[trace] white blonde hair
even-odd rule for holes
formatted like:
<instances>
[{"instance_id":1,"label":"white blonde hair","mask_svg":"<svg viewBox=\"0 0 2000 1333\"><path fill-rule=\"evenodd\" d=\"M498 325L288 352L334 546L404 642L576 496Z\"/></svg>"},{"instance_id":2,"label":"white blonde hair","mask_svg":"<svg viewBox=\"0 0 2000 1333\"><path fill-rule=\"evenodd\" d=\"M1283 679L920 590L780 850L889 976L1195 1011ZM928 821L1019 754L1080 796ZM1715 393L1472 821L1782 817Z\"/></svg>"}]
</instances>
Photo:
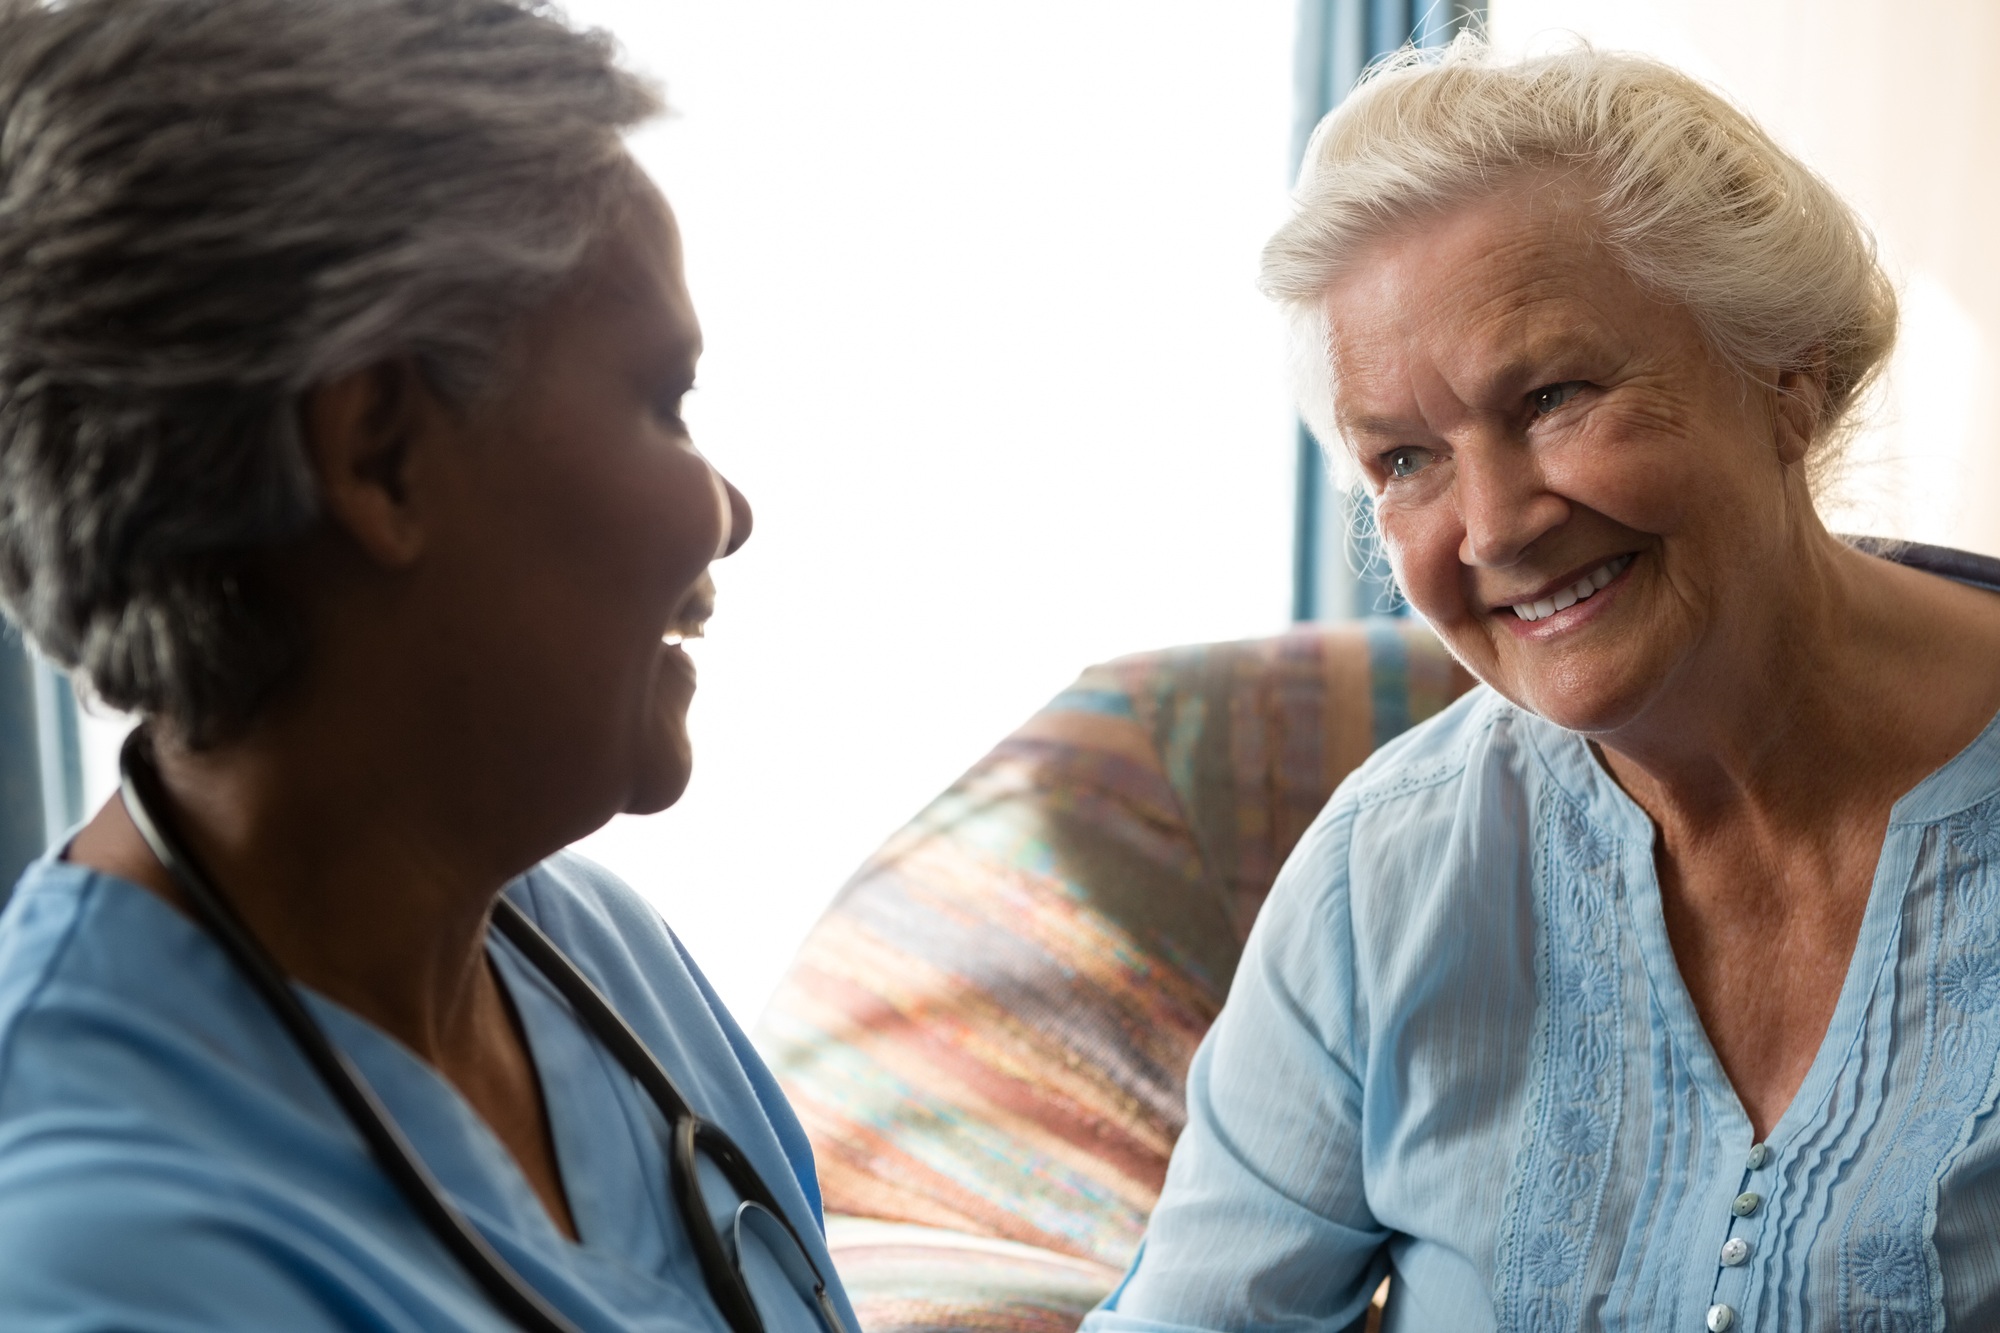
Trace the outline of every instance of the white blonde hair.
<instances>
[{"instance_id":1,"label":"white blonde hair","mask_svg":"<svg viewBox=\"0 0 2000 1333\"><path fill-rule=\"evenodd\" d=\"M1426 217L1516 185L1524 174L1555 169L1589 190L1597 238L1643 288L1690 311L1714 352L1739 372L1769 383L1776 371L1804 371L1819 378L1823 392L1808 469L1816 483L1831 470L1855 406L1892 349L1897 323L1896 297L1868 229L1831 187L1719 93L1657 60L1584 46L1518 60L1502 59L1480 38L1467 33L1441 52L1404 51L1378 67L1316 128L1294 194L1295 212L1264 247L1260 286L1293 318L1296 379L1302 414L1324 444L1337 442L1323 296L1367 244Z\"/></svg>"}]
</instances>

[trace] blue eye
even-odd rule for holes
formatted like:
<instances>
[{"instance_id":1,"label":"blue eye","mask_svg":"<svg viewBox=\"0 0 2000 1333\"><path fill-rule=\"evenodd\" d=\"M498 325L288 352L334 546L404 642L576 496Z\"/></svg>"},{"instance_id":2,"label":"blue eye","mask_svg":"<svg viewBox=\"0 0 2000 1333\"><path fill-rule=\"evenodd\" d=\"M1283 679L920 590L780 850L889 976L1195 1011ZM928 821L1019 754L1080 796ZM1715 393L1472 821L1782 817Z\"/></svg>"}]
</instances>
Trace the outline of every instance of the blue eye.
<instances>
[{"instance_id":1,"label":"blue eye","mask_svg":"<svg viewBox=\"0 0 2000 1333\"><path fill-rule=\"evenodd\" d=\"M1587 385L1581 381L1569 381L1541 387L1529 394L1529 404L1537 415L1544 415L1555 410L1569 401Z\"/></svg>"},{"instance_id":2,"label":"blue eye","mask_svg":"<svg viewBox=\"0 0 2000 1333\"><path fill-rule=\"evenodd\" d=\"M1401 447L1388 452L1384 457L1386 468L1390 476L1400 478L1412 476L1428 465L1431 460L1430 450L1414 447Z\"/></svg>"}]
</instances>

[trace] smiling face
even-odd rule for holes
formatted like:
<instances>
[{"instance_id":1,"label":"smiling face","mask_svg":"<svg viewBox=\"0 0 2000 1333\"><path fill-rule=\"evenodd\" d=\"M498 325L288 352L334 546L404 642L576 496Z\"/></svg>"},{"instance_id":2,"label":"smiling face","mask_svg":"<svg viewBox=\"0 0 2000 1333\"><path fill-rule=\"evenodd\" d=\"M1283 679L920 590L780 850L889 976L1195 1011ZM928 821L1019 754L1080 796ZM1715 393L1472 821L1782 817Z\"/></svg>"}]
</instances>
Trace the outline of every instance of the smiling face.
<instances>
[{"instance_id":1,"label":"smiling face","mask_svg":"<svg viewBox=\"0 0 2000 1333\"><path fill-rule=\"evenodd\" d=\"M501 393L467 420L463 445L452 452L421 571L424 635L447 669L429 671L434 709L476 754L469 766L543 785L557 837L577 837L615 813L656 811L679 799L691 772L686 716L695 686L694 666L676 640L706 619L712 600L709 564L739 547L750 532L749 506L694 448L681 414L702 344L682 275L679 238L666 204L650 194L638 200L560 297L524 327Z\"/></svg>"},{"instance_id":2,"label":"smiling face","mask_svg":"<svg viewBox=\"0 0 2000 1333\"><path fill-rule=\"evenodd\" d=\"M1374 499L1382 536L1407 597L1473 673L1515 702L1568 728L1602 735L1642 721L1653 706L1720 674L1773 624L1791 542L1816 523L1798 462L1805 448L1772 394L1714 358L1689 313L1650 297L1592 238L1580 195L1544 181L1531 181L1376 242L1325 295L1337 420Z\"/></svg>"}]
</instances>

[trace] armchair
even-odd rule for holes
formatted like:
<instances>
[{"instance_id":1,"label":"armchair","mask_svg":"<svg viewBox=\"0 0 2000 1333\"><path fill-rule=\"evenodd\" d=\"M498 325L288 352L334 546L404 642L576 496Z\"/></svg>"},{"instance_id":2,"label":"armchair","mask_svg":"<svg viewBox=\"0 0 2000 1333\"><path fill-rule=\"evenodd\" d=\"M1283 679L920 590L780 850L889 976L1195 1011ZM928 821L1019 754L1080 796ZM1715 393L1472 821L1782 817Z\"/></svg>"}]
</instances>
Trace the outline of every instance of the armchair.
<instances>
[{"instance_id":1,"label":"armchair","mask_svg":"<svg viewBox=\"0 0 2000 1333\"><path fill-rule=\"evenodd\" d=\"M1342 778L1382 742L1440 709L1472 683L1421 625L1405 620L1307 628L1264 640L1170 649L1095 666L963 776L862 866L815 927L761 1020L757 1038L813 1139L829 1217L829 1240L868 1333L945 1330L1067 1333L1114 1285L1133 1256L1184 1120L1184 1076L1197 1044L1220 1008L1248 930L1281 863Z\"/></svg>"}]
</instances>

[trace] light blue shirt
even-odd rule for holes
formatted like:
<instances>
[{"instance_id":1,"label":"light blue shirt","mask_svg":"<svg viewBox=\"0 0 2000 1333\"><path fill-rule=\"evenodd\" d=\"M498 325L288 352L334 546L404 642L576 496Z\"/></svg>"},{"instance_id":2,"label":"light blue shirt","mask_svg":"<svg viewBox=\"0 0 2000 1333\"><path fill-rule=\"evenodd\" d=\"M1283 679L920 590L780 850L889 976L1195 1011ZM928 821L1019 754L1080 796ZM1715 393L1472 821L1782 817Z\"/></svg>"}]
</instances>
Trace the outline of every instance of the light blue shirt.
<instances>
[{"instance_id":1,"label":"light blue shirt","mask_svg":"<svg viewBox=\"0 0 2000 1333\"><path fill-rule=\"evenodd\" d=\"M1386 1330L1838 1330L1865 1333L2000 1328L2000 1082L2000 721L1895 804L1855 951L1824 1043L1788 1111L1760 1145L1708 1041L1679 973L1664 924L1649 819L1607 776L1584 741L1480 689L1380 752L1343 785L1287 863L1255 927L1226 1005L1189 1072L1187 1121L1139 1259L1086 1331L1340 1329L1358 1318L1383 1275L1394 1274Z\"/></svg>"},{"instance_id":2,"label":"light blue shirt","mask_svg":"<svg viewBox=\"0 0 2000 1333\"><path fill-rule=\"evenodd\" d=\"M286 1034L203 932L148 891L66 863L45 859L28 869L0 923L0 1328L10 1333L314 1333L512 1329L399 1196ZM491 953L519 1012L537 1065L580 1246L560 1235L510 1156L453 1087L393 1039L338 1005L309 994L309 1003L455 1201L510 1264L585 1333L726 1333L668 1193L663 1124L654 1106L528 961L496 936ZM582 859L563 854L515 881L507 893L572 957L673 1075L697 1111L722 1124L753 1162L828 1275L810 1147L771 1076L666 927L627 887Z\"/></svg>"}]
</instances>

